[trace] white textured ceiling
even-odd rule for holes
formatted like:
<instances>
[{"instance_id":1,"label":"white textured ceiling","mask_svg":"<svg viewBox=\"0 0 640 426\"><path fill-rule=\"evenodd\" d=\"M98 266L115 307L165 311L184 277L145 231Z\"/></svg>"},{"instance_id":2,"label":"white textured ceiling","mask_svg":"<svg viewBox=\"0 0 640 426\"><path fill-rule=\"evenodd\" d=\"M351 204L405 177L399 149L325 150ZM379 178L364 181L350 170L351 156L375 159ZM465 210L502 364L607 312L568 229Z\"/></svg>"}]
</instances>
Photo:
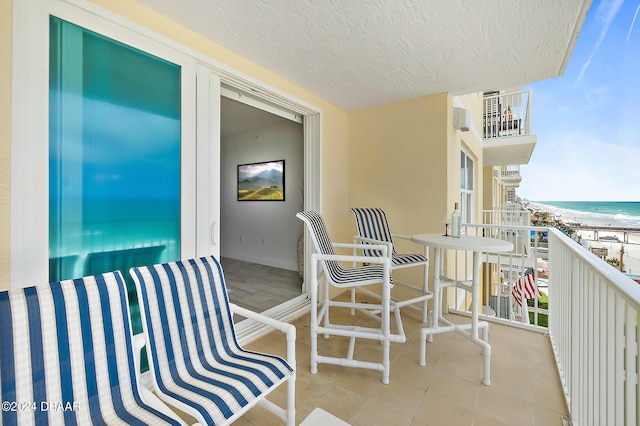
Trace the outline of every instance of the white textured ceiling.
<instances>
[{"instance_id":1,"label":"white textured ceiling","mask_svg":"<svg viewBox=\"0 0 640 426\"><path fill-rule=\"evenodd\" d=\"M563 73L592 0L138 0L141 2L202 35L346 110L353 110L443 92L461 94L522 86L534 81L555 77Z\"/></svg>"}]
</instances>

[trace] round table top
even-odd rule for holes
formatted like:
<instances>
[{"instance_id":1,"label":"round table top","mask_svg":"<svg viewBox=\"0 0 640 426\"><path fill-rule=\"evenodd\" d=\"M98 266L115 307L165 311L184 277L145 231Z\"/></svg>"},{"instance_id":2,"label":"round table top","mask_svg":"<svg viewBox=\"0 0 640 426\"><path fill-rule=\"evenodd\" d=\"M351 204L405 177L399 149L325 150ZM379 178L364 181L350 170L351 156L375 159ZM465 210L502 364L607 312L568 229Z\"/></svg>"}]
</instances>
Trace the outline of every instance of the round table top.
<instances>
[{"instance_id":1,"label":"round table top","mask_svg":"<svg viewBox=\"0 0 640 426\"><path fill-rule=\"evenodd\" d=\"M445 236L440 234L416 234L410 238L415 243L438 248L470 251L489 252L503 252L513 250L513 243L499 239L477 236L470 236L464 235L460 237Z\"/></svg>"}]
</instances>

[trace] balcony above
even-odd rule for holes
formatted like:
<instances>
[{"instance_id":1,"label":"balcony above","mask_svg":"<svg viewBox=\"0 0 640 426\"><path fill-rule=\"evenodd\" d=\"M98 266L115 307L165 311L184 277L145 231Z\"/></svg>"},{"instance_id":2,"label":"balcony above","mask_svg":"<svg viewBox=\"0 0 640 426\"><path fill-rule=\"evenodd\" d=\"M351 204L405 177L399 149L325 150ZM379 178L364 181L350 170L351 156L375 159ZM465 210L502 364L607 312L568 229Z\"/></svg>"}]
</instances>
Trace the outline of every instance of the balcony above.
<instances>
[{"instance_id":1,"label":"balcony above","mask_svg":"<svg viewBox=\"0 0 640 426\"><path fill-rule=\"evenodd\" d=\"M483 121L483 147L484 165L489 166L501 166L525 164L529 162L537 141L537 136L531 133L531 91L520 91L507 93L492 92L484 95Z\"/></svg>"},{"instance_id":2,"label":"balcony above","mask_svg":"<svg viewBox=\"0 0 640 426\"><path fill-rule=\"evenodd\" d=\"M484 166L498 166L510 164L528 164L538 139L535 135L528 135L526 136L519 136L488 139L484 139L483 152Z\"/></svg>"},{"instance_id":3,"label":"balcony above","mask_svg":"<svg viewBox=\"0 0 640 426\"><path fill-rule=\"evenodd\" d=\"M520 174L520 165L509 165L507 166L502 166L501 170L499 173L499 180L502 185L506 187L515 188L519 187L522 178Z\"/></svg>"}]
</instances>

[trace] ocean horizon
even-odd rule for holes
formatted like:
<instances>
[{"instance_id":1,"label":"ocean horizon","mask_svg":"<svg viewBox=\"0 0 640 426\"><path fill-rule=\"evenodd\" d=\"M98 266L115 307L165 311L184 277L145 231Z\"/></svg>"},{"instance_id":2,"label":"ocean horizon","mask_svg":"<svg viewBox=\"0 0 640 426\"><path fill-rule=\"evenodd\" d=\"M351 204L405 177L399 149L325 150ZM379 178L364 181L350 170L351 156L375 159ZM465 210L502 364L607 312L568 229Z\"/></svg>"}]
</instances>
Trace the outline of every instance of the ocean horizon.
<instances>
[{"instance_id":1,"label":"ocean horizon","mask_svg":"<svg viewBox=\"0 0 640 426\"><path fill-rule=\"evenodd\" d=\"M537 210L546 210L555 215L561 216L564 222L572 222L595 226L634 227L640 228L640 202L631 202L627 201L621 202L599 201L537 201L527 200L528 205Z\"/></svg>"}]
</instances>

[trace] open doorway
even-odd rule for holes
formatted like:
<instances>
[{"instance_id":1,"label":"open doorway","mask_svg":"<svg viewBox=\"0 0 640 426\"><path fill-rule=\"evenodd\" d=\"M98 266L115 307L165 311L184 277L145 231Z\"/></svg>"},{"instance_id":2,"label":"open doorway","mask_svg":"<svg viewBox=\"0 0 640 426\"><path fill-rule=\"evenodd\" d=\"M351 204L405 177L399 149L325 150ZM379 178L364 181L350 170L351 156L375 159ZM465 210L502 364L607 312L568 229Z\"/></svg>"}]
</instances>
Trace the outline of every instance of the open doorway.
<instances>
[{"instance_id":1,"label":"open doorway","mask_svg":"<svg viewBox=\"0 0 640 426\"><path fill-rule=\"evenodd\" d=\"M265 311L302 295L302 272L298 270L297 245L303 230L303 223L295 218L295 214L303 209L304 155L304 130L301 120L292 120L222 95L221 100L221 124L220 137L221 143L220 190L220 256L232 302L259 312ZM281 169L283 200L243 200L239 193L239 179L243 180L240 189L246 189L244 180L239 174L238 166L277 162ZM271 181L268 172L256 175L250 187L256 189L262 186L276 188L281 184Z\"/></svg>"}]
</instances>

